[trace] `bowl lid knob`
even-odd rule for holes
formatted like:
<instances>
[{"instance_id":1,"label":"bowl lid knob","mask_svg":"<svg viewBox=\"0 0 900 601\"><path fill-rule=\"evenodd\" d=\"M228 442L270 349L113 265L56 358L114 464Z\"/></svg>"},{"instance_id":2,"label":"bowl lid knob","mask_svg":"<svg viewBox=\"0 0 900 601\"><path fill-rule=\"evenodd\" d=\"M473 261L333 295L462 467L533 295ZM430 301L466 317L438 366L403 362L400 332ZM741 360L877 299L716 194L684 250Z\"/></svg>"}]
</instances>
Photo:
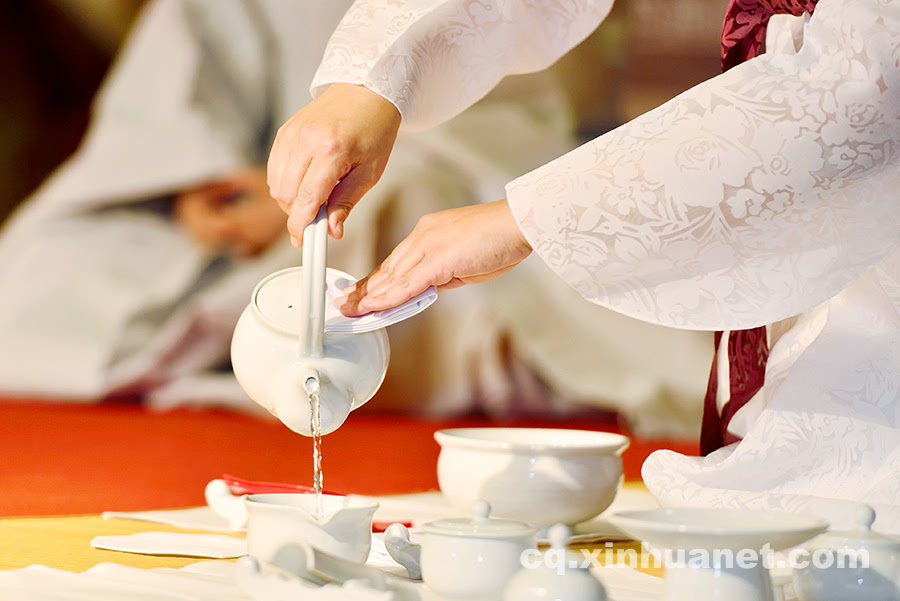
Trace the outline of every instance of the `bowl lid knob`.
<instances>
[{"instance_id":1,"label":"bowl lid knob","mask_svg":"<svg viewBox=\"0 0 900 601\"><path fill-rule=\"evenodd\" d=\"M484 521L488 520L491 509L490 504L483 500L478 500L473 503L472 508L473 521Z\"/></svg>"},{"instance_id":2,"label":"bowl lid knob","mask_svg":"<svg viewBox=\"0 0 900 601\"><path fill-rule=\"evenodd\" d=\"M865 530L871 530L873 524L876 518L875 510L870 505L862 504L856 509L855 522L859 528Z\"/></svg>"}]
</instances>

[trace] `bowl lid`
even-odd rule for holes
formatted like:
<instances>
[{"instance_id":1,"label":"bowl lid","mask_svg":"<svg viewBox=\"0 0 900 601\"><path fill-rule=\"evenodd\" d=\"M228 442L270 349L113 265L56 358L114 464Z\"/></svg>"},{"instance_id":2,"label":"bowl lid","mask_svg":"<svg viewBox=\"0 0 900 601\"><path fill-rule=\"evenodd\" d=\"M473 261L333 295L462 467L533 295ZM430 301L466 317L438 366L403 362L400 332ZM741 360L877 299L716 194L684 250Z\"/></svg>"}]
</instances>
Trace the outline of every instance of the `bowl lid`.
<instances>
[{"instance_id":1,"label":"bowl lid","mask_svg":"<svg viewBox=\"0 0 900 601\"><path fill-rule=\"evenodd\" d=\"M812 545L824 546L831 548L881 549L895 551L900 551L900 540L877 533L872 530L876 515L874 509L870 506L865 504L859 506L854 517L856 524L855 529L840 531L827 531L812 541Z\"/></svg>"},{"instance_id":2,"label":"bowl lid","mask_svg":"<svg viewBox=\"0 0 900 601\"><path fill-rule=\"evenodd\" d=\"M550 456L576 456L610 454L620 454L629 446L629 439L619 434L597 431L551 428L482 427L445 429L435 432L434 437L442 448L449 447L480 451L504 453L539 454Z\"/></svg>"},{"instance_id":3,"label":"bowl lid","mask_svg":"<svg viewBox=\"0 0 900 601\"><path fill-rule=\"evenodd\" d=\"M525 523L512 520L494 519L489 518L490 506L486 501L478 501L473 504L472 512L473 518L453 518L439 520L427 523L422 526L423 531L436 534L477 538L501 538L522 536L536 534L538 529Z\"/></svg>"}]
</instances>

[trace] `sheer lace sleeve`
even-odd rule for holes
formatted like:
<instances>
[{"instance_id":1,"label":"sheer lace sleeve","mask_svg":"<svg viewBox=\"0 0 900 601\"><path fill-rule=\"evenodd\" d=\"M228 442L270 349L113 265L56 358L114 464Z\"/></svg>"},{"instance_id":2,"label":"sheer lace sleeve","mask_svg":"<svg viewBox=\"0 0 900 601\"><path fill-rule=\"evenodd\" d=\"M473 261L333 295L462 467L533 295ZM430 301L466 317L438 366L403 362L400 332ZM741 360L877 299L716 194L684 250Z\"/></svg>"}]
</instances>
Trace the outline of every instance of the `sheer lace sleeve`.
<instances>
[{"instance_id":1,"label":"sheer lace sleeve","mask_svg":"<svg viewBox=\"0 0 900 601\"><path fill-rule=\"evenodd\" d=\"M444 0L357 0L332 36L312 85L312 91L315 96L331 83L342 82L362 84L390 100L400 111L404 130L426 128L448 120L484 96L506 75L540 70L548 66L591 33L610 11L612 0Z\"/></svg>"},{"instance_id":2,"label":"sheer lace sleeve","mask_svg":"<svg viewBox=\"0 0 900 601\"><path fill-rule=\"evenodd\" d=\"M803 35L803 45L795 54L763 55L706 82L633 121L510 183L506 188L514 214L532 246L559 275L589 300L634 317L669 326L697 329L746 328L772 322L799 313L832 297L885 257L900 241L900 158L900 3L889 0L821 0Z\"/></svg>"}]
</instances>

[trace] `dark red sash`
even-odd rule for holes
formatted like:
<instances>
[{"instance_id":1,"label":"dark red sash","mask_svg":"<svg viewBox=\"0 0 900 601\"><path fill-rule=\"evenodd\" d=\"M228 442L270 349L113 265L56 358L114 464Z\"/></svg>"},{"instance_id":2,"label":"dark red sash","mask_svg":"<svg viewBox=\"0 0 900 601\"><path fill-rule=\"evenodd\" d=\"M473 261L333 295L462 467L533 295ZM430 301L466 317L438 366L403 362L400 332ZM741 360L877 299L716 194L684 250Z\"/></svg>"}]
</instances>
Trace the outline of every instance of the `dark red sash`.
<instances>
[{"instance_id":1,"label":"dark red sash","mask_svg":"<svg viewBox=\"0 0 900 601\"><path fill-rule=\"evenodd\" d=\"M766 327L760 327L747 330L731 331L728 341L728 350L730 382L730 398L720 412L716 402L718 381L717 374L717 360L714 356L705 398L700 445L701 454L706 455L725 445L738 441L738 437L728 431L730 420L763 386L768 350ZM723 25L721 51L723 71L759 55L763 47L767 25L771 16L775 14L789 14L800 16L805 12L812 13L817 0L731 0L727 9ZM721 340L722 332L716 332L715 343L717 349Z\"/></svg>"},{"instance_id":2,"label":"dark red sash","mask_svg":"<svg viewBox=\"0 0 900 601\"><path fill-rule=\"evenodd\" d=\"M722 33L721 50L723 72L743 62L760 54L764 44L766 29L770 17L775 14L788 14L799 16L805 12L812 14L817 0L731 0L725 14Z\"/></svg>"}]
</instances>

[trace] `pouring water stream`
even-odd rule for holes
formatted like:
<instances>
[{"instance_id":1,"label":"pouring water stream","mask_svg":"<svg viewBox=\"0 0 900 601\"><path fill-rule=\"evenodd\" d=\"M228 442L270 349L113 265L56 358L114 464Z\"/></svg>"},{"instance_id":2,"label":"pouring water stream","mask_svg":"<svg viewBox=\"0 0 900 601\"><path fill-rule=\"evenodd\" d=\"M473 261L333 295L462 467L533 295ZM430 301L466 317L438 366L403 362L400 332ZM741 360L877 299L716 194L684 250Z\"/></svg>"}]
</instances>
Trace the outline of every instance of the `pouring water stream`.
<instances>
[{"instance_id":1,"label":"pouring water stream","mask_svg":"<svg viewBox=\"0 0 900 601\"><path fill-rule=\"evenodd\" d=\"M302 248L302 270L300 312L301 316L299 350L302 357L322 357L324 353L324 331L327 237L327 209L324 204L319 210L315 220L304 229L304 244ZM323 482L322 468L320 396L321 384L318 373L313 369L303 384L310 403L310 429L313 435L313 451L314 485L316 496L316 511L314 517L320 517L324 515L322 498Z\"/></svg>"}]
</instances>

